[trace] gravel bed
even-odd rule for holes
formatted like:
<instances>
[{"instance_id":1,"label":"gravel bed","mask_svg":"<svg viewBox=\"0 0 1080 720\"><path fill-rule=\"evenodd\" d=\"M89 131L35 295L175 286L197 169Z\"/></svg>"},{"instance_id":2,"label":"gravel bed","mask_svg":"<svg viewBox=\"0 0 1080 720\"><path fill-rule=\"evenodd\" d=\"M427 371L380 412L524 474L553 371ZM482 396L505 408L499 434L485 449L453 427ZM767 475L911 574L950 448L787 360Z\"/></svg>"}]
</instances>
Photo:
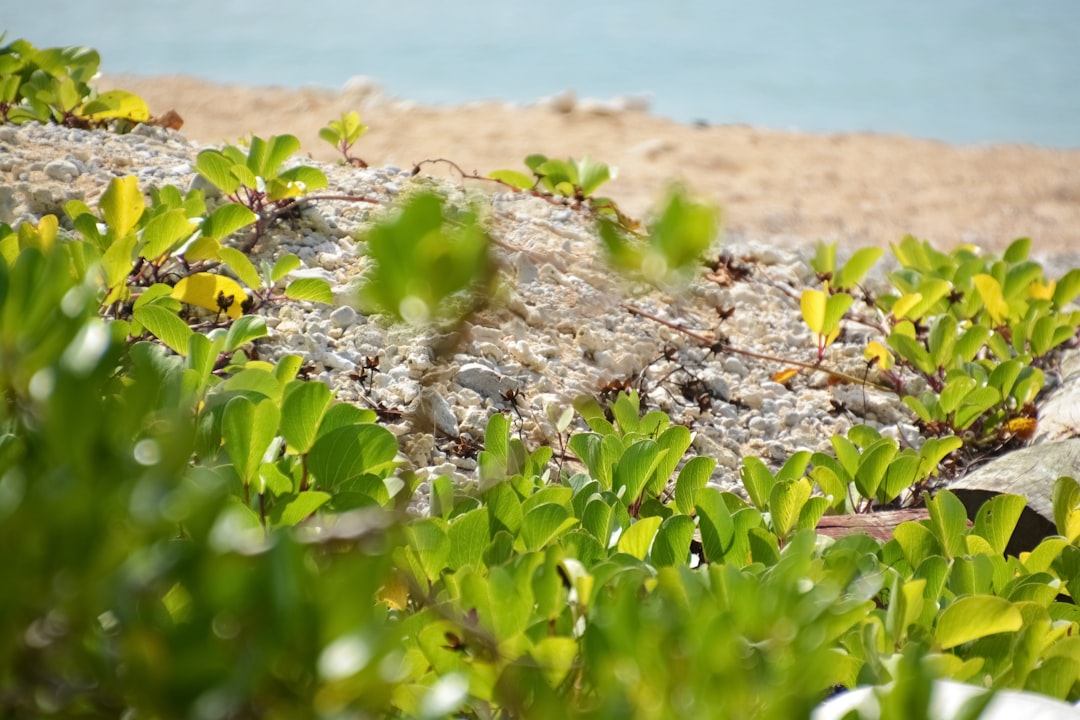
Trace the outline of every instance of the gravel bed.
<instances>
[{"instance_id":1,"label":"gravel bed","mask_svg":"<svg viewBox=\"0 0 1080 720\"><path fill-rule=\"evenodd\" d=\"M254 250L256 262L292 252L303 260L302 273L326 278L334 288L334 306L285 300L260 307L272 335L258 346L259 356L271 361L285 354L303 355L310 377L328 384L342 401L402 410L401 418L389 422L412 469L428 480L445 473L469 483L477 463L459 440L480 441L491 413L508 413L526 444L561 445L551 419L578 397L627 380L643 391L643 403L666 411L694 432L692 451L718 459L712 482L723 489L737 490L741 457L755 455L776 468L797 449L830 450L829 437L864 422L906 443L921 442L909 413L895 397L864 386L830 384L824 372L802 372L783 386L772 378L784 365L730 352L713 353L683 333L627 311L627 304L701 334L720 333L733 348L811 363L816 355L814 340L800 318L798 295L816 282L804 251L773 247L749 238L729 238L715 246L751 270L748 277L725 286L701 276L682 292L663 292L626 281L608 269L588 216L525 194L494 192L483 183L438 180L393 167L362 169L314 162L331 182L324 194L357 194L389 201L422 187L435 189L454 203L478 202L494 237L501 276L488 308L473 317L452 352L438 353L447 336L434 330L392 325L386 317L362 313L356 289L370 263L365 252L364 231L385 208L363 203L320 201L273 228ZM53 213L63 217L63 204L74 197L93 204L113 177L135 174L143 190L170 183L184 190L197 182L193 167L199 148L174 131L141 126L127 136L32 124L0 128L0 220L13 224ZM827 365L861 377L866 370L862 352L869 332L851 324L843 338L828 350ZM365 363L377 357L379 370L369 384L360 380ZM732 311L721 321L717 309Z\"/></svg>"}]
</instances>

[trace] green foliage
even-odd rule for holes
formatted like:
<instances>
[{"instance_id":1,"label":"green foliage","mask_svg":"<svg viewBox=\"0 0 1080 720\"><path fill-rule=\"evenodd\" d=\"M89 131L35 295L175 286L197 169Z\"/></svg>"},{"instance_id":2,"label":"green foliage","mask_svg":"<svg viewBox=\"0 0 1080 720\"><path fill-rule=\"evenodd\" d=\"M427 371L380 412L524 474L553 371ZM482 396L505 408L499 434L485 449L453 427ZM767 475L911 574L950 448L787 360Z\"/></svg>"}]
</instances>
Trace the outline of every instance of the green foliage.
<instances>
[{"instance_id":1,"label":"green foliage","mask_svg":"<svg viewBox=\"0 0 1080 720\"><path fill-rule=\"evenodd\" d=\"M51 122L90 127L111 125L119 129L125 129L136 123L149 121L150 117L146 103L136 95L119 89L99 94L88 85L97 73L101 58L96 51L85 47L71 47L38 49L26 40L19 39L0 47L0 121L20 124L28 121Z\"/></svg>"},{"instance_id":2,"label":"green foliage","mask_svg":"<svg viewBox=\"0 0 1080 720\"><path fill-rule=\"evenodd\" d=\"M319 131L319 137L328 143L341 153L344 162L362 167L368 166L363 160L350 156L350 149L367 130L367 126L360 123L359 114L354 111L342 114L339 120L333 120Z\"/></svg>"},{"instance_id":3,"label":"green foliage","mask_svg":"<svg viewBox=\"0 0 1080 720\"><path fill-rule=\"evenodd\" d=\"M361 297L374 308L411 323L421 324L440 319L464 316L479 300L491 279L494 267L489 256L490 239L473 211L457 212L445 207L443 199L433 193L418 193L406 199L401 207L371 228L366 235L369 255L377 263L366 279Z\"/></svg>"},{"instance_id":4,"label":"green foliage","mask_svg":"<svg viewBox=\"0 0 1080 720\"><path fill-rule=\"evenodd\" d=\"M621 272L640 277L655 284L665 284L689 279L690 273L700 266L700 260L717 237L719 216L715 207L690 199L683 188L675 186L670 190L663 208L649 225L646 237L642 238L615 220L602 216L599 225L599 234L612 265Z\"/></svg>"},{"instance_id":5,"label":"green foliage","mask_svg":"<svg viewBox=\"0 0 1080 720\"><path fill-rule=\"evenodd\" d=\"M327 184L326 176L317 168L301 165L283 170L283 164L301 148L297 137L285 134L264 140L256 136L251 136L246 153L240 147L228 145L220 150L208 149L199 153L196 163L196 171L233 201L246 207L254 213L259 214L292 201L310 191L325 188Z\"/></svg>"},{"instance_id":6,"label":"green foliage","mask_svg":"<svg viewBox=\"0 0 1080 720\"><path fill-rule=\"evenodd\" d=\"M1015 240L1001 256L984 255L964 246L947 255L909 236L892 249L902 268L888 275L897 293L876 298L876 309L888 319L883 329L884 341L872 340L864 351L869 362L876 365L930 434L963 436L969 446L994 446L1015 436L1027 437L1035 430L1034 401L1045 383L1041 365L1052 350L1075 338L1080 327L1080 312L1065 309L1080 293L1080 270L1072 270L1056 281L1047 280L1040 265L1029 260L1030 239ZM806 289L802 297L802 316L817 338L818 362L824 358L824 349L838 336L841 319L853 305L854 297L844 290L857 284L881 254L875 250L858 250L842 268L836 270L836 245L819 244L811 263L824 283L823 290ZM926 389L916 393L907 390L914 378Z\"/></svg>"},{"instance_id":7,"label":"green foliage","mask_svg":"<svg viewBox=\"0 0 1080 720\"><path fill-rule=\"evenodd\" d=\"M208 216L202 194L161 187L145 198L131 177L114 180L94 209L74 201L67 209L77 236L63 237L55 216L0 232L0 547L12 548L1 567L0 714L6 716L439 717L687 717L803 718L837 687L879 686L883 718L921 713L933 679L944 678L1080 701L1080 547L1080 484L1059 478L1052 499L1058 533L1017 558L1004 554L1026 501L1007 494L986 502L970 524L962 502L946 490L927 500L928 520L902 523L886 543L858 534L834 541L814 531L824 512L858 511L923 489L964 432L980 436L1012 422L1043 385L1038 362L1076 322L1062 307L1080 294L1080 273L1046 283L1019 240L998 260L961 250L947 256L912 240L899 244L898 296L885 300L897 365L885 372L917 374L932 392L908 403L951 431L908 449L864 425L831 439L833 454L798 452L776 472L748 457L740 474L749 501L709 486L716 460L687 456L693 435L662 412L643 412L637 393L622 393L606 408L589 399L575 404L588 430L571 434L565 448L581 462L574 474L551 467L552 448L528 448L501 413L489 418L474 483L432 478L429 517L407 514L418 480L400 467L396 438L367 410L336 401L328 386L296 379L302 359L248 360L243 347L268 331L244 300L267 301L300 260L287 254L260 266L221 240L298 189L278 166L295 150L290 140L274 139L199 156L210 181L257 208L226 204ZM375 266L365 287L367 301L400 318L446 317L492 277L487 235L475 216L421 192L376 224L367 240ZM837 271L834 251L822 248L814 263L828 286L803 304L822 351L851 302L843 300L877 258L862 252ZM652 231L650 246L672 268L690 264L714 229L711 213L676 195ZM531 159L537 183L582 205L608 174L596 166ZM283 289L289 297L325 300L329 289L299 280ZM191 326L181 305L203 305L216 320Z\"/></svg>"}]
</instances>

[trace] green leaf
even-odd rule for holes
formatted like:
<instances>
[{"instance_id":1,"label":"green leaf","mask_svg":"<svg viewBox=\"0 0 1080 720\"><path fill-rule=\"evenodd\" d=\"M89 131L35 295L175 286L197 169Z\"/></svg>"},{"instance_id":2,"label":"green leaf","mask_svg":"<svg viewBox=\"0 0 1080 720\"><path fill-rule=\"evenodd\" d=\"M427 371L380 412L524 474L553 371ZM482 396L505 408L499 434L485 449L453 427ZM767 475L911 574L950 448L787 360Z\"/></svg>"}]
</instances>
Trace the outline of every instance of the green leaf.
<instances>
[{"instance_id":1,"label":"green leaf","mask_svg":"<svg viewBox=\"0 0 1080 720\"><path fill-rule=\"evenodd\" d=\"M795 528L802 510L811 493L811 486L808 480L802 479L795 481L777 482L771 490L769 507L775 532L779 537L785 537Z\"/></svg>"},{"instance_id":2,"label":"green leaf","mask_svg":"<svg viewBox=\"0 0 1080 720\"><path fill-rule=\"evenodd\" d=\"M674 497L677 509L686 516L694 513L698 494L707 484L716 466L716 460L705 456L698 456L688 460L680 471L676 481Z\"/></svg>"},{"instance_id":3,"label":"green leaf","mask_svg":"<svg viewBox=\"0 0 1080 720\"><path fill-rule=\"evenodd\" d=\"M286 503L275 505L270 514L270 518L274 526L281 526L292 527L302 522L330 500L331 496L327 493L319 491L306 491L300 493Z\"/></svg>"},{"instance_id":4,"label":"green leaf","mask_svg":"<svg viewBox=\"0 0 1080 720\"><path fill-rule=\"evenodd\" d=\"M318 302L329 305L333 305L333 294L330 286L326 281L316 278L304 278L294 281L288 285L285 291L285 296L293 300Z\"/></svg>"},{"instance_id":5,"label":"green leaf","mask_svg":"<svg viewBox=\"0 0 1080 720\"><path fill-rule=\"evenodd\" d=\"M1006 547L1026 504L1026 498L1016 495L998 495L983 503L976 515L974 526L974 533L986 539L996 555L1004 555Z\"/></svg>"},{"instance_id":6,"label":"green leaf","mask_svg":"<svg viewBox=\"0 0 1080 720\"><path fill-rule=\"evenodd\" d=\"M448 529L448 538L450 549L447 563L450 568L456 570L468 565L479 567L483 564L483 555L491 541L488 512L486 508L480 507L455 517L451 522Z\"/></svg>"},{"instance_id":7,"label":"green leaf","mask_svg":"<svg viewBox=\"0 0 1080 720\"><path fill-rule=\"evenodd\" d=\"M943 490L927 501L927 506L930 516L930 521L934 534L942 546L947 558L954 558L966 554L966 544L964 538L967 532L967 514L963 504L950 490Z\"/></svg>"},{"instance_id":8,"label":"green leaf","mask_svg":"<svg viewBox=\"0 0 1080 720\"><path fill-rule=\"evenodd\" d=\"M641 496L647 482L666 453L666 449L662 451L654 440L643 439L636 442L624 451L613 471L613 490L619 494L625 504L632 504Z\"/></svg>"},{"instance_id":9,"label":"green leaf","mask_svg":"<svg viewBox=\"0 0 1080 720\"><path fill-rule=\"evenodd\" d=\"M1059 477L1054 483L1051 495L1055 525L1059 534L1073 542L1080 536L1080 486L1075 479L1068 477Z\"/></svg>"},{"instance_id":10,"label":"green leaf","mask_svg":"<svg viewBox=\"0 0 1080 720\"><path fill-rule=\"evenodd\" d=\"M917 567L929 557L939 555L943 552L943 548L931 530L921 523L909 521L900 524L894 530L894 537L911 567Z\"/></svg>"},{"instance_id":11,"label":"green leaf","mask_svg":"<svg viewBox=\"0 0 1080 720\"><path fill-rule=\"evenodd\" d=\"M219 150L207 149L198 154L195 167L199 174L220 190L226 194L234 194L239 187L239 181L231 171L234 163L225 157Z\"/></svg>"},{"instance_id":12,"label":"green leaf","mask_svg":"<svg viewBox=\"0 0 1080 720\"><path fill-rule=\"evenodd\" d=\"M139 323L171 349L179 355L187 355L189 347L189 342L193 332L189 327L176 313L158 304L150 303L134 309L132 314L135 321Z\"/></svg>"},{"instance_id":13,"label":"green leaf","mask_svg":"<svg viewBox=\"0 0 1080 720\"><path fill-rule=\"evenodd\" d=\"M652 517L642 518L631 524L629 528L623 532L619 539L617 548L619 552L624 552L640 560L644 560L656 534L663 520L659 517Z\"/></svg>"},{"instance_id":14,"label":"green leaf","mask_svg":"<svg viewBox=\"0 0 1080 720\"><path fill-rule=\"evenodd\" d=\"M940 615L935 630L935 640L942 649L949 649L993 634L1018 631L1023 626L1023 618L1019 609L1007 600L996 596L978 595L960 598L947 607Z\"/></svg>"},{"instance_id":15,"label":"green leaf","mask_svg":"<svg viewBox=\"0 0 1080 720\"><path fill-rule=\"evenodd\" d=\"M150 260L155 260L192 235L196 228L196 224L189 219L183 209L174 209L156 216L149 220L142 232L142 239L145 244L141 251L141 256Z\"/></svg>"},{"instance_id":16,"label":"green leaf","mask_svg":"<svg viewBox=\"0 0 1080 720\"><path fill-rule=\"evenodd\" d=\"M265 318L253 315L246 315L236 319L229 328L223 349L227 353L231 353L247 343L268 335Z\"/></svg>"},{"instance_id":17,"label":"green leaf","mask_svg":"<svg viewBox=\"0 0 1080 720\"><path fill-rule=\"evenodd\" d=\"M687 515L678 514L665 519L660 526L653 541L652 549L650 555L651 562L657 567L688 564L690 546L692 541L695 527L693 519Z\"/></svg>"},{"instance_id":18,"label":"green leaf","mask_svg":"<svg viewBox=\"0 0 1080 720\"><path fill-rule=\"evenodd\" d=\"M512 170L497 170L489 173L488 177L500 181L520 190L530 190L535 186L536 182L535 178L520 172Z\"/></svg>"},{"instance_id":19,"label":"green leaf","mask_svg":"<svg viewBox=\"0 0 1080 720\"><path fill-rule=\"evenodd\" d=\"M427 580L432 581L438 578L445 566L450 552L450 547L444 521L440 519L429 518L415 521L406 526L406 533L410 544L410 548L414 551Z\"/></svg>"},{"instance_id":20,"label":"green leaf","mask_svg":"<svg viewBox=\"0 0 1080 720\"><path fill-rule=\"evenodd\" d=\"M877 500L884 505L890 503L904 491L911 487L919 478L920 469L922 465L922 459L914 451L905 450L890 462L884 478L877 491Z\"/></svg>"},{"instance_id":21,"label":"green leaf","mask_svg":"<svg viewBox=\"0 0 1080 720\"><path fill-rule=\"evenodd\" d=\"M305 454L310 450L317 436L320 423L330 404L332 397L329 387L320 382L309 382L294 380L286 386L281 406L282 413L281 432L289 446L298 453Z\"/></svg>"},{"instance_id":22,"label":"green leaf","mask_svg":"<svg viewBox=\"0 0 1080 720\"><path fill-rule=\"evenodd\" d=\"M274 401L269 399L263 400L257 405L245 396L238 396L233 398L226 404L222 419L222 434L226 450L235 469L244 484L248 485L257 476L262 459L276 434L280 418L280 413Z\"/></svg>"},{"instance_id":23,"label":"green leaf","mask_svg":"<svg viewBox=\"0 0 1080 720\"><path fill-rule=\"evenodd\" d=\"M558 636L547 636L535 643L530 651L531 656L541 670L547 685L552 688L558 688L564 681L573 667L578 653L578 642L575 638Z\"/></svg>"},{"instance_id":24,"label":"green leaf","mask_svg":"<svg viewBox=\"0 0 1080 720\"><path fill-rule=\"evenodd\" d=\"M705 557L708 562L720 562L732 547L735 534L735 524L719 490L711 487L705 487L699 492L696 510L699 517L699 525Z\"/></svg>"},{"instance_id":25,"label":"green leaf","mask_svg":"<svg viewBox=\"0 0 1080 720\"><path fill-rule=\"evenodd\" d=\"M241 281L251 289L256 290L262 285L257 270L252 262L245 254L234 248L224 247L217 252L220 258L237 276Z\"/></svg>"},{"instance_id":26,"label":"green leaf","mask_svg":"<svg viewBox=\"0 0 1080 720\"><path fill-rule=\"evenodd\" d=\"M201 227L201 235L205 238L220 240L237 231L252 224L257 220L257 216L248 208L235 203L227 203L219 207L204 220Z\"/></svg>"},{"instance_id":27,"label":"green leaf","mask_svg":"<svg viewBox=\"0 0 1080 720\"><path fill-rule=\"evenodd\" d=\"M745 456L743 460L740 477L754 506L763 511L767 510L770 495L775 479L762 460L753 456Z\"/></svg>"},{"instance_id":28,"label":"green leaf","mask_svg":"<svg viewBox=\"0 0 1080 720\"><path fill-rule=\"evenodd\" d=\"M563 506L553 503L543 503L534 507L524 515L519 542L523 543L525 551L533 551L541 549L559 535L577 524L577 520L570 516L570 512Z\"/></svg>"},{"instance_id":29,"label":"green leaf","mask_svg":"<svg viewBox=\"0 0 1080 720\"><path fill-rule=\"evenodd\" d=\"M1005 251L1002 257L1006 263L1018 263L1026 260L1029 256L1032 240L1029 238L1019 238L1012 242Z\"/></svg>"},{"instance_id":30,"label":"green leaf","mask_svg":"<svg viewBox=\"0 0 1080 720\"><path fill-rule=\"evenodd\" d=\"M270 279L272 284L277 282L290 272L301 267L301 261L297 255L290 253L281 256L275 263L271 271Z\"/></svg>"},{"instance_id":31,"label":"green leaf","mask_svg":"<svg viewBox=\"0 0 1080 720\"><path fill-rule=\"evenodd\" d=\"M1059 309L1063 308L1075 299L1080 293L1080 268L1075 268L1070 270L1056 282L1055 288L1052 299L1053 306Z\"/></svg>"},{"instance_id":32,"label":"green leaf","mask_svg":"<svg viewBox=\"0 0 1080 720\"><path fill-rule=\"evenodd\" d=\"M832 286L839 290L844 290L853 288L860 282L883 254L885 250L875 247L868 247L857 250L845 264L841 270L833 275Z\"/></svg>"},{"instance_id":33,"label":"green leaf","mask_svg":"<svg viewBox=\"0 0 1080 720\"><path fill-rule=\"evenodd\" d=\"M1001 396L997 388L987 387L979 387L966 395L962 404L955 414L954 423L958 430L965 430L986 412L1001 401Z\"/></svg>"},{"instance_id":34,"label":"green leaf","mask_svg":"<svg viewBox=\"0 0 1080 720\"><path fill-rule=\"evenodd\" d=\"M322 488L331 490L346 482L366 474L381 476L392 469L397 451L396 437L387 429L372 423L340 427L320 434L313 444L308 455L310 470Z\"/></svg>"},{"instance_id":35,"label":"green leaf","mask_svg":"<svg viewBox=\"0 0 1080 720\"><path fill-rule=\"evenodd\" d=\"M879 440L873 444L862 454L858 470L855 474L854 480L856 487L862 496L866 498L874 498L889 466L897 451L897 445L895 441L887 438Z\"/></svg>"}]
</instances>

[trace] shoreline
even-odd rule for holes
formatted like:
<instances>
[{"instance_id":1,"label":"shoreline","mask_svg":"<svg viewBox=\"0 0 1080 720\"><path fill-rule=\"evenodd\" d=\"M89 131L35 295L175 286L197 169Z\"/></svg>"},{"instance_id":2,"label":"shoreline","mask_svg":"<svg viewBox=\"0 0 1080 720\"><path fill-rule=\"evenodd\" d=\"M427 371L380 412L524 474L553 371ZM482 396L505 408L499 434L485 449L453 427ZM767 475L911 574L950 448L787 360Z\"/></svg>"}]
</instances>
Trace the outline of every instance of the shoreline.
<instances>
[{"instance_id":1,"label":"shoreline","mask_svg":"<svg viewBox=\"0 0 1080 720\"><path fill-rule=\"evenodd\" d=\"M143 96L156 116L174 109L185 121L180 132L193 142L214 145L247 136L292 133L300 139L303 153L321 161L339 158L317 131L343 111L356 110L369 129L352 152L370 164L408 168L425 159L449 158L468 172L523 168L523 157L536 152L558 157L589 155L618 169L616 178L599 190L632 215L642 218L661 197L669 182L680 182L721 207L728 237L760 239L786 246L833 240L848 248L869 244L886 245L909 233L945 248L967 243L998 251L1017 237L1031 237L1036 254L1080 253L1080 150L1059 150L1026 145L957 145L890 134L864 133L811 134L738 125L687 126L637 109L616 109L580 99L572 109L557 100L523 107L496 100L453 106L425 106L384 95L375 83L353 83L342 90L224 85L190 77L113 75L98 81L99 90L122 88ZM450 176L445 170L425 166L425 173Z\"/></svg>"}]
</instances>

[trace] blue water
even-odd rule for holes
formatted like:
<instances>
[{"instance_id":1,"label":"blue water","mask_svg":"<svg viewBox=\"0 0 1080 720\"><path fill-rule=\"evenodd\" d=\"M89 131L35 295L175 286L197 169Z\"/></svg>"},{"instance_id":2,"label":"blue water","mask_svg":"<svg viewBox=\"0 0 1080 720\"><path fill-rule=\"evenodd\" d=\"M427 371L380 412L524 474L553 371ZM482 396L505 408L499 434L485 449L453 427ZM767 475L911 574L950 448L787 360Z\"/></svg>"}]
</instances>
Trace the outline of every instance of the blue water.
<instances>
[{"instance_id":1,"label":"blue water","mask_svg":"<svg viewBox=\"0 0 1080 720\"><path fill-rule=\"evenodd\" d=\"M105 73L185 74L226 82L340 88L351 75L373 76L393 95L426 103L454 103L495 97L526 103L571 87L581 96L651 95L653 112L684 122L743 123L783 129L892 132L962 143L1019 142L1055 147L1080 147L1080 0L931 0L765 0L758 2L723 0L584 0L579 6L530 0L316 0L308 3L228 0L52 0L48 3L0 0L0 28L40 45L81 44L100 50Z\"/></svg>"}]
</instances>

